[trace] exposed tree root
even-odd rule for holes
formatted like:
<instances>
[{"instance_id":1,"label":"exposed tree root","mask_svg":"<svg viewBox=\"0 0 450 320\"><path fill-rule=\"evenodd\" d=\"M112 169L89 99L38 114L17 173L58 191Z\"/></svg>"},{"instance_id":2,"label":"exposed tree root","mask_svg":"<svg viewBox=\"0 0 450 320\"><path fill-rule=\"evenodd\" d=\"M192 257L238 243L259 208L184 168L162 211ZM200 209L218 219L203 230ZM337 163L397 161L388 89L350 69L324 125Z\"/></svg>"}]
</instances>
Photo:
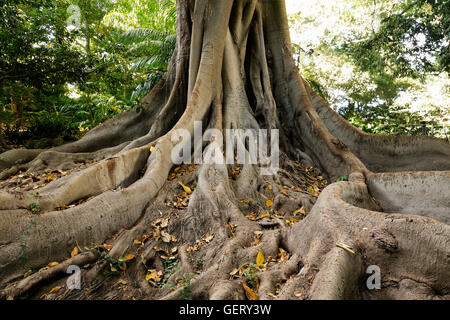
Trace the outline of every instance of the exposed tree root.
<instances>
[{"instance_id":1,"label":"exposed tree root","mask_svg":"<svg viewBox=\"0 0 450 320\"><path fill-rule=\"evenodd\" d=\"M127 112L93 130L79 141L49 150L12 150L0 155L0 275L0 298L95 299L384 299L412 298L449 299L450 265L449 209L450 147L447 142L431 138L382 137L366 134L348 124L308 87L293 64L284 2L263 0L178 1L178 40L168 73L144 100L145 105L141 113ZM173 166L171 154L178 141L172 141L172 133L181 128L193 135L195 121L223 132L227 129L279 129L281 149L279 174L264 177L261 166L248 163L241 165L210 164ZM65 289L65 270L71 263L83 267L83 290ZM367 266L377 265L381 271L381 290L369 290L365 283ZM202 144L203 154L212 157L220 142L213 140ZM46 173L59 170L66 173L42 183L35 177ZM65 261L47 270L36 271L52 261ZM68 259L75 246L85 251ZM331 183L347 174L350 181ZM57 284L61 289L48 294ZM94 252L83 248L104 248ZM247 161L251 151L247 145Z\"/></svg>"}]
</instances>

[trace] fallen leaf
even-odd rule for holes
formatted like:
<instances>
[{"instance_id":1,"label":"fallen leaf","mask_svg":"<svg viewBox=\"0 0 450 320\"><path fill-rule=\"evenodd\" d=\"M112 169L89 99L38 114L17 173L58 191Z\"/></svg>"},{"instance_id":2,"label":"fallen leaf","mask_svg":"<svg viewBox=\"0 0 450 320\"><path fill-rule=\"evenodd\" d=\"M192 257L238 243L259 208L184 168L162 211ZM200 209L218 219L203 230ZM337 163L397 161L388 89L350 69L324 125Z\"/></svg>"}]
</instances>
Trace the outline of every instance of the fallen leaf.
<instances>
[{"instance_id":1,"label":"fallen leaf","mask_svg":"<svg viewBox=\"0 0 450 320\"><path fill-rule=\"evenodd\" d=\"M283 189L281 189L280 192L281 193L287 197L289 197L289 196L285 190Z\"/></svg>"},{"instance_id":2,"label":"fallen leaf","mask_svg":"<svg viewBox=\"0 0 450 320\"><path fill-rule=\"evenodd\" d=\"M354 255L356 254L354 250L351 250L353 249L349 246L343 243L336 243L336 247L337 246L349 252Z\"/></svg>"},{"instance_id":3,"label":"fallen leaf","mask_svg":"<svg viewBox=\"0 0 450 320\"><path fill-rule=\"evenodd\" d=\"M271 185L269 183L268 188L270 190L272 190L273 189Z\"/></svg>"},{"instance_id":4,"label":"fallen leaf","mask_svg":"<svg viewBox=\"0 0 450 320\"><path fill-rule=\"evenodd\" d=\"M77 255L78 255L79 251L78 252L78 247L74 247L74 248L71 253L71 257L73 257Z\"/></svg>"},{"instance_id":5,"label":"fallen leaf","mask_svg":"<svg viewBox=\"0 0 450 320\"><path fill-rule=\"evenodd\" d=\"M24 275L24 278L26 278L30 276L33 272L32 270L28 270Z\"/></svg>"},{"instance_id":6,"label":"fallen leaf","mask_svg":"<svg viewBox=\"0 0 450 320\"><path fill-rule=\"evenodd\" d=\"M153 152L155 149L154 145L153 147L152 145L150 148L150 153L154 153Z\"/></svg>"},{"instance_id":7,"label":"fallen leaf","mask_svg":"<svg viewBox=\"0 0 450 320\"><path fill-rule=\"evenodd\" d=\"M294 296L299 298L303 297L303 293L300 291L294 291Z\"/></svg>"},{"instance_id":8,"label":"fallen leaf","mask_svg":"<svg viewBox=\"0 0 450 320\"><path fill-rule=\"evenodd\" d=\"M132 254L128 254L123 257L119 258L119 261L122 262L126 262L131 260L134 259L135 256Z\"/></svg>"},{"instance_id":9,"label":"fallen leaf","mask_svg":"<svg viewBox=\"0 0 450 320\"><path fill-rule=\"evenodd\" d=\"M273 204L272 199L271 201L270 199L266 201L266 206L268 207L272 207Z\"/></svg>"},{"instance_id":10,"label":"fallen leaf","mask_svg":"<svg viewBox=\"0 0 450 320\"><path fill-rule=\"evenodd\" d=\"M49 293L52 294L50 293L55 293L59 291L62 287L61 286L57 286L57 287L52 288Z\"/></svg>"},{"instance_id":11,"label":"fallen leaf","mask_svg":"<svg viewBox=\"0 0 450 320\"><path fill-rule=\"evenodd\" d=\"M11 296L9 296L8 295L7 300L13 300L15 299Z\"/></svg>"},{"instance_id":12,"label":"fallen leaf","mask_svg":"<svg viewBox=\"0 0 450 320\"><path fill-rule=\"evenodd\" d=\"M165 219L161 219L161 225L160 223L161 228L166 228L168 225L169 219L167 218L163 218Z\"/></svg>"},{"instance_id":13,"label":"fallen leaf","mask_svg":"<svg viewBox=\"0 0 450 320\"><path fill-rule=\"evenodd\" d=\"M172 238L170 234L164 231L161 231L161 238L163 242L168 243L170 242Z\"/></svg>"},{"instance_id":14,"label":"fallen leaf","mask_svg":"<svg viewBox=\"0 0 450 320\"><path fill-rule=\"evenodd\" d=\"M305 210L303 205L301 208L294 211L293 214L296 215L300 214L304 215L308 215L307 214Z\"/></svg>"},{"instance_id":15,"label":"fallen leaf","mask_svg":"<svg viewBox=\"0 0 450 320\"><path fill-rule=\"evenodd\" d=\"M246 292L247 296L250 300L258 300L258 295L250 288L244 283L242 283L242 285L244 288Z\"/></svg>"},{"instance_id":16,"label":"fallen leaf","mask_svg":"<svg viewBox=\"0 0 450 320\"><path fill-rule=\"evenodd\" d=\"M116 282L122 285L127 285L127 282L125 280L121 279L120 279Z\"/></svg>"},{"instance_id":17,"label":"fallen leaf","mask_svg":"<svg viewBox=\"0 0 450 320\"><path fill-rule=\"evenodd\" d=\"M257 255L256 262L257 267L259 267L264 263L265 259L263 254L260 250Z\"/></svg>"},{"instance_id":18,"label":"fallen leaf","mask_svg":"<svg viewBox=\"0 0 450 320\"><path fill-rule=\"evenodd\" d=\"M163 273L162 271L158 271L154 269L150 269L146 275L145 277L146 281L151 281L155 283L155 284L160 282L162 279Z\"/></svg>"},{"instance_id":19,"label":"fallen leaf","mask_svg":"<svg viewBox=\"0 0 450 320\"><path fill-rule=\"evenodd\" d=\"M189 195L192 194L192 190L187 186L185 186L180 180L179 183L187 194Z\"/></svg>"},{"instance_id":20,"label":"fallen leaf","mask_svg":"<svg viewBox=\"0 0 450 320\"><path fill-rule=\"evenodd\" d=\"M233 272L230 272L231 277L232 276L235 276L237 273L238 275L239 269L235 268L231 271Z\"/></svg>"},{"instance_id":21,"label":"fallen leaf","mask_svg":"<svg viewBox=\"0 0 450 320\"><path fill-rule=\"evenodd\" d=\"M50 268L55 266L59 264L59 262L52 262L48 264L47 267Z\"/></svg>"},{"instance_id":22,"label":"fallen leaf","mask_svg":"<svg viewBox=\"0 0 450 320\"><path fill-rule=\"evenodd\" d=\"M207 243L209 243L214 237L214 235L212 235L206 234L203 238L203 240Z\"/></svg>"},{"instance_id":23,"label":"fallen leaf","mask_svg":"<svg viewBox=\"0 0 450 320\"><path fill-rule=\"evenodd\" d=\"M103 246L106 250L110 251L111 250L113 246L109 244L103 244Z\"/></svg>"}]
</instances>

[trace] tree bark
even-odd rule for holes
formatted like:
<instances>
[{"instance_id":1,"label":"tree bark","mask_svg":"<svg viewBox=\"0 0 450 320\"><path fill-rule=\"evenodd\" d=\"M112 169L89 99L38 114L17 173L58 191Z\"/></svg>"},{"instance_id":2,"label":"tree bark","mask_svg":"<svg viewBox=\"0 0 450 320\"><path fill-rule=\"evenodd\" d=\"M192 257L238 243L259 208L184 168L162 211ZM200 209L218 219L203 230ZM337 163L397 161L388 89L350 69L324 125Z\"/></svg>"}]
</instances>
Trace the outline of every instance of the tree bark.
<instances>
[{"instance_id":1,"label":"tree bark","mask_svg":"<svg viewBox=\"0 0 450 320\"><path fill-rule=\"evenodd\" d=\"M331 109L302 79L293 61L285 5L283 0L180 0L177 4L178 39L175 52L166 75L144 100L145 106L141 112L130 111L104 123L76 142L48 150L11 150L1 155L0 228L0 297L38 297L76 299L101 298L182 299L187 293L196 299L278 299L419 298L436 299L449 298L450 216L449 208L450 146L445 141L429 137L396 137L369 135L353 127ZM201 121L209 127L223 131L227 129L280 129L281 169L277 176L263 176L256 165L229 166L214 164L173 166L171 153L176 144L170 138L177 129L184 129L193 135L195 121ZM62 290L48 295L49 287L39 285L62 272L35 271L51 262L66 260L76 245L82 251L94 251L98 254L78 261L91 264L83 270L83 286L90 290ZM43 186L20 190L10 185L19 176L43 173L47 168L68 173ZM112 261L131 253L135 256L122 274L128 278L128 291L109 290L117 281L117 277L105 277L103 271L111 272ZM365 285L367 267L374 265L380 267L382 287L378 290L369 290ZM166 278L151 281L152 270L160 271ZM266 264L253 266L260 251ZM255 271L259 281L249 280L247 269ZM195 188L191 194L181 188L179 182ZM170 268L166 262L171 257L179 268ZM348 181L331 183L345 175L349 176ZM17 283L29 269L33 274ZM217 146L213 140L204 150ZM95 264L90 261L100 256Z\"/></svg>"}]
</instances>

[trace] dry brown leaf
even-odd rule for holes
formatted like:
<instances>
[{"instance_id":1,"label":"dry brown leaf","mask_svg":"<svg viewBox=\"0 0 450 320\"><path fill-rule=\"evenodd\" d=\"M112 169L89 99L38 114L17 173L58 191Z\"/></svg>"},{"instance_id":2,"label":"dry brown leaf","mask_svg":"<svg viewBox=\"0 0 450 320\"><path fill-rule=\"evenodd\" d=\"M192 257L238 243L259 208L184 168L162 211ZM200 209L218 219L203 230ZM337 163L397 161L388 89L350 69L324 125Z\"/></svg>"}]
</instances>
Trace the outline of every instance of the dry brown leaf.
<instances>
[{"instance_id":1,"label":"dry brown leaf","mask_svg":"<svg viewBox=\"0 0 450 320\"><path fill-rule=\"evenodd\" d=\"M134 259L135 255L131 254L129 254L125 255L125 256L118 259L121 262L126 262L131 260Z\"/></svg>"},{"instance_id":2,"label":"dry brown leaf","mask_svg":"<svg viewBox=\"0 0 450 320\"><path fill-rule=\"evenodd\" d=\"M246 292L247 296L250 300L257 300L259 299L257 294L250 288L244 283L242 283L242 285L244 288Z\"/></svg>"},{"instance_id":3,"label":"dry brown leaf","mask_svg":"<svg viewBox=\"0 0 450 320\"><path fill-rule=\"evenodd\" d=\"M202 239L203 240L207 243L209 243L214 237L214 235L210 235L208 232Z\"/></svg>"},{"instance_id":4,"label":"dry brown leaf","mask_svg":"<svg viewBox=\"0 0 450 320\"><path fill-rule=\"evenodd\" d=\"M161 231L161 237L162 241L166 243L170 243L172 238L170 234L164 231Z\"/></svg>"},{"instance_id":5,"label":"dry brown leaf","mask_svg":"<svg viewBox=\"0 0 450 320\"><path fill-rule=\"evenodd\" d=\"M294 296L299 298L303 297L303 293L300 291L294 291Z\"/></svg>"},{"instance_id":6,"label":"dry brown leaf","mask_svg":"<svg viewBox=\"0 0 450 320\"><path fill-rule=\"evenodd\" d=\"M103 244L103 246L106 250L110 251L111 250L113 246L109 244L105 244L107 243Z\"/></svg>"},{"instance_id":7,"label":"dry brown leaf","mask_svg":"<svg viewBox=\"0 0 450 320\"><path fill-rule=\"evenodd\" d=\"M125 280L121 279L120 279L116 282L122 285L127 285L127 282Z\"/></svg>"}]
</instances>

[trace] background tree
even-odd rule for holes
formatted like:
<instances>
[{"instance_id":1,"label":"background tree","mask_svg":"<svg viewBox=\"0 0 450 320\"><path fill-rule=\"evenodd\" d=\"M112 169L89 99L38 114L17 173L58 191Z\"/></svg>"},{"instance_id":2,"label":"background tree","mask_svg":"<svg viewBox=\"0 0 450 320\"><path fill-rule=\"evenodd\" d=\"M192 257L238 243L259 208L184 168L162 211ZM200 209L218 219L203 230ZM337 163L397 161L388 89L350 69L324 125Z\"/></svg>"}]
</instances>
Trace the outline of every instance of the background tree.
<instances>
[{"instance_id":1,"label":"background tree","mask_svg":"<svg viewBox=\"0 0 450 320\"><path fill-rule=\"evenodd\" d=\"M301 57L301 69L310 84L342 115L353 124L368 132L385 134L408 135L421 134L421 120L427 120L430 134L442 137L448 137L449 92L448 63L444 63L448 57L449 44L448 39L448 10L443 9L449 5L441 1L356 1L319 1L308 3L292 2L293 7L290 22L294 30L294 42L300 43L296 47L297 54Z\"/></svg>"}]
</instances>

